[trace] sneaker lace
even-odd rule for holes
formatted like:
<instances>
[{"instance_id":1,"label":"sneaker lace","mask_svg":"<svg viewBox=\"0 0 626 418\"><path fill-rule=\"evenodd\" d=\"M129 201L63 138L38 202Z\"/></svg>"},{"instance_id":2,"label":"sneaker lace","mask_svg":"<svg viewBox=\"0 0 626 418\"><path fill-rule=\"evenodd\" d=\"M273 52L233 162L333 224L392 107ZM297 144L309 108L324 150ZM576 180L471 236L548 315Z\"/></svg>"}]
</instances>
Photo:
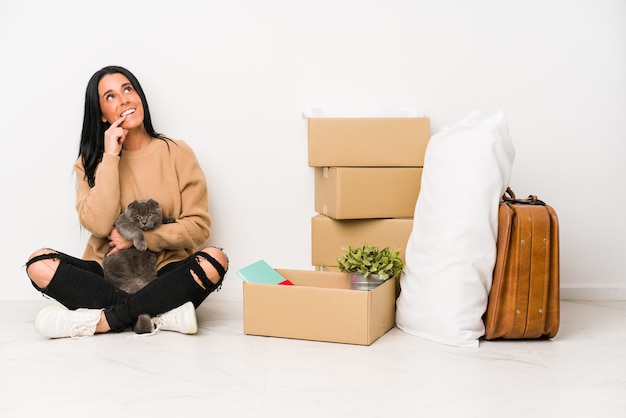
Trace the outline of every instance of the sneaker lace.
<instances>
[{"instance_id":1,"label":"sneaker lace","mask_svg":"<svg viewBox=\"0 0 626 418\"><path fill-rule=\"evenodd\" d=\"M133 339L150 337L154 335L160 331L164 324L163 322L164 322L160 316L157 316L152 318L153 329L152 331L148 333L136 334L136 333L129 336L128 337L128 338Z\"/></svg>"},{"instance_id":2,"label":"sneaker lace","mask_svg":"<svg viewBox=\"0 0 626 418\"><path fill-rule=\"evenodd\" d=\"M152 319L154 329L152 333L154 333L159 332L164 325L163 320L158 316Z\"/></svg>"}]
</instances>

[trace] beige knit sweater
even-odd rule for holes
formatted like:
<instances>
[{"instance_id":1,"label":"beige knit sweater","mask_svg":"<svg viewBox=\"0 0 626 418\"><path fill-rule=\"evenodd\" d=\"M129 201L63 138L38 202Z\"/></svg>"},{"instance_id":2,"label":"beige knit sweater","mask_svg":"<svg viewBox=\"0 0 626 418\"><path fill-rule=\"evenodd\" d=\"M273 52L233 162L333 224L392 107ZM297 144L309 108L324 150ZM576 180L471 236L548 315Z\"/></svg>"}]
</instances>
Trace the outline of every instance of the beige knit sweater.
<instances>
[{"instance_id":1,"label":"beige knit sweater","mask_svg":"<svg viewBox=\"0 0 626 418\"><path fill-rule=\"evenodd\" d=\"M158 268L168 263L184 259L205 244L210 235L211 220L208 205L208 196L205 177L193 151L184 141L177 140L173 142L154 139L146 149L139 151L123 151L120 157L105 154L96 170L94 187L90 188L85 177L84 169L80 157L74 165L77 184L77 198L76 207L81 225L91 233L83 256L84 260L94 260L101 263L110 243L107 237L111 232L115 219L130 202L136 199L154 199L158 201L163 211L163 216L176 218L176 222L162 225L156 229L145 233L149 249L160 253Z\"/></svg>"}]
</instances>

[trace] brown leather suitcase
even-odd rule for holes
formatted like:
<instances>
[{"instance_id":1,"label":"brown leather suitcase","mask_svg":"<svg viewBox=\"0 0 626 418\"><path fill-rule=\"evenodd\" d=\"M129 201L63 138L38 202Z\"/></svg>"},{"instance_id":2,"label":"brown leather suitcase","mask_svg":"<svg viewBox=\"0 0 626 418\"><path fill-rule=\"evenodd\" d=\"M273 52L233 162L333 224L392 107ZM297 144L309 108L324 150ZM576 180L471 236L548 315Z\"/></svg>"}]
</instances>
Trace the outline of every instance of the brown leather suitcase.
<instances>
[{"instance_id":1,"label":"brown leather suitcase","mask_svg":"<svg viewBox=\"0 0 626 418\"><path fill-rule=\"evenodd\" d=\"M517 199L510 187L502 198L499 208L499 218L496 261L493 276L492 286L489 295L487 310L484 316L486 340L501 339L532 339L544 337L551 338L557 334L560 319L559 280L559 230L557 216L553 208L532 195L525 199Z\"/></svg>"}]
</instances>

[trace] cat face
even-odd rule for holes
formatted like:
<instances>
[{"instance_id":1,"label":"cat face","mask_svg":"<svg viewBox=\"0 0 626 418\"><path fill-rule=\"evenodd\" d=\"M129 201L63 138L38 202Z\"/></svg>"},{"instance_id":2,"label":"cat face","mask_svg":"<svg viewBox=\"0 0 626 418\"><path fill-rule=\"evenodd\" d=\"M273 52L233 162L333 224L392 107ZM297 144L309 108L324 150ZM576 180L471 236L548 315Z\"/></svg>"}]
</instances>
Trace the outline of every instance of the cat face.
<instances>
[{"instance_id":1,"label":"cat face","mask_svg":"<svg viewBox=\"0 0 626 418\"><path fill-rule=\"evenodd\" d=\"M126 209L125 214L129 221L142 230L150 230L161 224L162 218L162 211L158 203L152 199L146 200L136 200L130 203Z\"/></svg>"}]
</instances>

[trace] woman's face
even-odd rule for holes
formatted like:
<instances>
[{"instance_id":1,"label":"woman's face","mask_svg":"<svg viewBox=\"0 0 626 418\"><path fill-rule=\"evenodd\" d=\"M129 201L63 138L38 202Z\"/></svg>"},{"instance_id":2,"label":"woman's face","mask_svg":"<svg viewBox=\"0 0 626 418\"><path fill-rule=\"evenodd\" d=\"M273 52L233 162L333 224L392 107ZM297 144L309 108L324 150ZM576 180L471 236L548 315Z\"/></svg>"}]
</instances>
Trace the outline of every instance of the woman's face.
<instances>
[{"instance_id":1,"label":"woman's face","mask_svg":"<svg viewBox=\"0 0 626 418\"><path fill-rule=\"evenodd\" d=\"M143 106L140 97L126 76L120 73L115 73L103 76L98 85L98 91L100 107L102 114L102 119L111 124L123 117L125 117L120 126L126 129L130 130L137 127L143 126L144 114Z\"/></svg>"}]
</instances>

